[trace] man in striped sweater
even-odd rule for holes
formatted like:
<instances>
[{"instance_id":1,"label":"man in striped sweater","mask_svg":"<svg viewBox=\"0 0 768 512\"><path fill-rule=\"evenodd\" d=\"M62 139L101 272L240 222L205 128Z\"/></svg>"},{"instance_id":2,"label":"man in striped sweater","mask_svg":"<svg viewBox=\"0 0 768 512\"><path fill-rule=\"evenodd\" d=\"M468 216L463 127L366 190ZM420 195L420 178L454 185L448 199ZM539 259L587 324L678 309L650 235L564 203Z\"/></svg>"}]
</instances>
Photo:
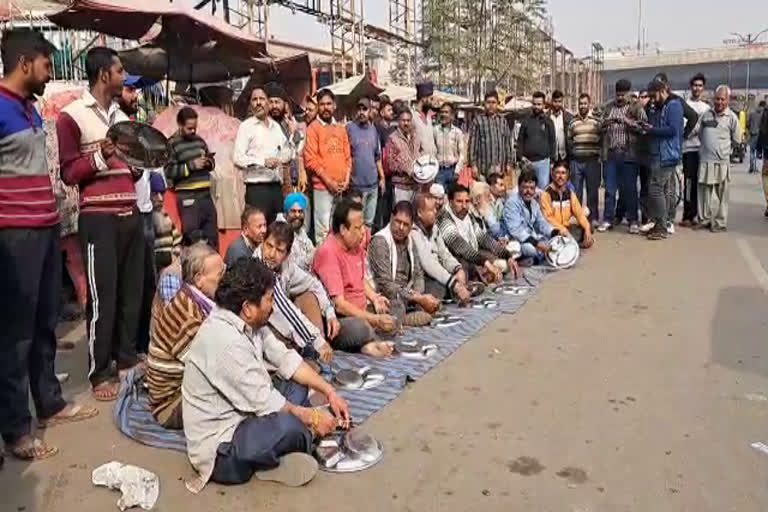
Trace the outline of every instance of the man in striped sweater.
<instances>
[{"instance_id":1,"label":"man in striped sweater","mask_svg":"<svg viewBox=\"0 0 768 512\"><path fill-rule=\"evenodd\" d=\"M59 299L61 283L61 260L59 244L59 217L46 161L45 134L40 116L30 101L34 94L41 95L50 78L51 52L55 49L40 33L22 29L5 31L0 45L5 76L0 82L0 269L0 322L4 336L0 344L0 433L8 451L22 460L40 460L54 455L59 451L33 435L29 402L30 390L36 410L37 423L41 427L88 418L98 414L97 409L65 404L54 370Z\"/></svg>"},{"instance_id":2,"label":"man in striped sweater","mask_svg":"<svg viewBox=\"0 0 768 512\"><path fill-rule=\"evenodd\" d=\"M66 185L78 185L80 194L79 234L83 245L88 283L87 328L89 355L89 378L95 399L103 401L116 400L120 385L110 370L114 359L121 374L138 364L135 340L143 289L144 259L143 223L137 209L134 182L142 175L116 157L114 143L105 137L111 125L128 119L114 100L121 95L123 84L123 67L115 51L104 47L94 47L87 53L85 66L90 89L63 110L57 122L61 176Z\"/></svg>"},{"instance_id":3,"label":"man in striped sweater","mask_svg":"<svg viewBox=\"0 0 768 512\"><path fill-rule=\"evenodd\" d=\"M177 115L178 132L169 139L170 160L165 170L166 177L175 189L182 225L182 234L186 235L198 230L202 230L212 247L218 248L218 238L216 209L210 191L210 174L215 168L215 161L204 139L197 134L198 113L192 108L187 106L182 108Z\"/></svg>"},{"instance_id":4,"label":"man in striped sweater","mask_svg":"<svg viewBox=\"0 0 768 512\"><path fill-rule=\"evenodd\" d=\"M578 98L578 114L572 118L568 126L569 151L571 180L576 196L582 204L586 204L589 209L589 219L593 227L597 226L599 220L598 199L598 194L601 181L601 173L600 158L602 149L600 121L593 114L591 108L591 97L583 92ZM584 198L584 188L586 188L586 202Z\"/></svg>"},{"instance_id":5,"label":"man in striped sweater","mask_svg":"<svg viewBox=\"0 0 768 512\"><path fill-rule=\"evenodd\" d=\"M226 268L220 255L209 245L204 242L199 242L182 251L181 264L183 284L173 298L166 304L160 294L156 294L152 308L152 315L149 351L147 363L147 380L152 414L162 426L172 429L179 429L183 428L181 401L181 387L185 365L183 361L200 326L210 312L214 304L213 299L220 280Z\"/></svg>"}]
</instances>

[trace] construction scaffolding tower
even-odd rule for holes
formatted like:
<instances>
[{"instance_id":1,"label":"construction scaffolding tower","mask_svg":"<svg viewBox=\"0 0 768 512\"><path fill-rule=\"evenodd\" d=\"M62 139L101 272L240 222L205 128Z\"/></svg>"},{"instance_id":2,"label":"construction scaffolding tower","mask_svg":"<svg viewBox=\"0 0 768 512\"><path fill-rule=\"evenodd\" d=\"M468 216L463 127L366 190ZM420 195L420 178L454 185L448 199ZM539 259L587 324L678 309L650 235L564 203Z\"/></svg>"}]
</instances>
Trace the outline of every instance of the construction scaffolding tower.
<instances>
[{"instance_id":1,"label":"construction scaffolding tower","mask_svg":"<svg viewBox=\"0 0 768 512\"><path fill-rule=\"evenodd\" d=\"M419 0L389 0L389 21L390 31L397 36L399 40L394 42L394 62L392 78L395 82L401 85L412 85L415 80L419 79L422 71L419 67L420 48L423 43L421 21L423 17L423 7L429 8L429 1L422 1L418 8L415 3Z\"/></svg>"},{"instance_id":2,"label":"construction scaffolding tower","mask_svg":"<svg viewBox=\"0 0 768 512\"><path fill-rule=\"evenodd\" d=\"M339 76L343 79L347 77L347 71L350 70L352 76L365 72L365 37L364 12L364 0L335 0L330 0L330 26L332 59L331 68L332 76ZM356 5L359 1L359 9Z\"/></svg>"}]
</instances>

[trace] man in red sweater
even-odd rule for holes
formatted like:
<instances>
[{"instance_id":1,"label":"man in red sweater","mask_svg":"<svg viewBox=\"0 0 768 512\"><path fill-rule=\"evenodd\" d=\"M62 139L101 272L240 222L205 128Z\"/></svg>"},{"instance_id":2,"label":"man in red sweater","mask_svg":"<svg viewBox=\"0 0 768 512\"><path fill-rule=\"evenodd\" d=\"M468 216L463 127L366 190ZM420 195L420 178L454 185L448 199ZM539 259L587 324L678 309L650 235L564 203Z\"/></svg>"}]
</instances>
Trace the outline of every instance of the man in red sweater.
<instances>
[{"instance_id":1,"label":"man in red sweater","mask_svg":"<svg viewBox=\"0 0 768 512\"><path fill-rule=\"evenodd\" d=\"M90 49L86 56L86 71L90 89L63 110L57 122L61 173L64 183L79 186L80 198L79 233L83 246L88 284L87 327L89 354L89 377L94 397L102 401L116 400L120 384L113 376L111 368L113 359L121 375L138 364L135 341L143 288L144 258L143 224L137 208L134 183L141 175L141 171L132 169L116 156L113 142L105 138L110 125L128 120L115 100L123 91L123 67L115 51L104 47Z\"/></svg>"},{"instance_id":2,"label":"man in red sweater","mask_svg":"<svg viewBox=\"0 0 768 512\"><path fill-rule=\"evenodd\" d=\"M312 175L315 237L317 244L321 243L328 234L332 209L349 185L352 165L351 150L347 131L344 125L336 122L334 116L336 106L334 94L325 88L318 93L318 119L308 127L304 151L304 165Z\"/></svg>"},{"instance_id":3,"label":"man in red sweater","mask_svg":"<svg viewBox=\"0 0 768 512\"><path fill-rule=\"evenodd\" d=\"M59 245L59 217L46 161L46 137L41 118L32 104L33 95L43 95L45 84L50 80L51 54L55 49L40 33L25 29L12 29L4 33L0 47L5 74L0 83L0 321L4 333L0 342L0 431L7 450L17 458L25 460L39 460L55 455L59 450L35 436L32 431L32 420L28 405L30 391L35 405L38 426L43 427L85 419L97 415L98 409L76 405L66 405L54 369L56 342L55 328L57 323L61 281L61 255Z\"/></svg>"}]
</instances>

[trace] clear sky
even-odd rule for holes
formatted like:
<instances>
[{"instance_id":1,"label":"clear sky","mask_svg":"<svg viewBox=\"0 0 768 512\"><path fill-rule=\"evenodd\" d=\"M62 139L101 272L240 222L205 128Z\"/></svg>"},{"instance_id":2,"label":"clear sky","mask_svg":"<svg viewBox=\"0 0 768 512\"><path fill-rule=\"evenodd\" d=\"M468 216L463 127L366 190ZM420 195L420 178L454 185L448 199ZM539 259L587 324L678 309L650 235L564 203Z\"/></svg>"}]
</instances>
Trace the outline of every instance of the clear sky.
<instances>
[{"instance_id":1,"label":"clear sky","mask_svg":"<svg viewBox=\"0 0 768 512\"><path fill-rule=\"evenodd\" d=\"M643 24L647 30L647 41L652 47L657 43L665 50L721 46L731 32L756 33L768 28L768 0L643 0ZM548 5L555 25L556 37L579 56L587 55L592 41L598 40L607 48L630 45L636 46L638 31L638 0L549 0ZM280 7L272 7L272 17L271 30L276 37L310 45L329 45L328 27L317 23L313 19ZM365 0L365 21L384 27L388 26L388 0ZM767 33L761 41L768 41Z\"/></svg>"}]
</instances>

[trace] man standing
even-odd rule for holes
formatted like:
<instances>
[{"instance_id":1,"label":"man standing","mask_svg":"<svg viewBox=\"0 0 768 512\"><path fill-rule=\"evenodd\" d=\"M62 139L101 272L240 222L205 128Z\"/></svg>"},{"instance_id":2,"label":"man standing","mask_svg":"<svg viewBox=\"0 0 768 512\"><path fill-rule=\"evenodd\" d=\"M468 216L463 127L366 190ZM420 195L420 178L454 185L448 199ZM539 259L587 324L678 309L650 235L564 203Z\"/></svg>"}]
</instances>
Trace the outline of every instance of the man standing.
<instances>
[{"instance_id":1,"label":"man standing","mask_svg":"<svg viewBox=\"0 0 768 512\"><path fill-rule=\"evenodd\" d=\"M267 217L267 222L272 222L282 208L282 199L283 165L289 162L291 158L289 143L279 123L271 119L268 113L267 95L263 88L257 87L251 93L251 111L253 115L244 121L239 127L234 145L233 164L242 171L246 187L245 204L259 207Z\"/></svg>"},{"instance_id":2,"label":"man standing","mask_svg":"<svg viewBox=\"0 0 768 512\"><path fill-rule=\"evenodd\" d=\"M357 116L355 122L348 123L347 129L352 159L352 184L363 193L364 223L370 228L373 224L375 219L377 202L379 191L383 192L385 184L384 172L382 166L381 150L378 134L370 119L371 111L369 98L359 98L357 105Z\"/></svg>"},{"instance_id":3,"label":"man standing","mask_svg":"<svg viewBox=\"0 0 768 512\"><path fill-rule=\"evenodd\" d=\"M683 152L682 160L684 181L684 188L683 199L684 203L682 219L679 226L692 227L696 222L698 203L697 193L698 185L700 140L699 135L699 130L695 130L684 140L682 148ZM691 97L686 101L688 105L696 111L699 117L711 108L705 101L702 96L706 82L705 76L699 73L693 76L690 81L690 87Z\"/></svg>"},{"instance_id":4,"label":"man standing","mask_svg":"<svg viewBox=\"0 0 768 512\"><path fill-rule=\"evenodd\" d=\"M555 131L555 158L552 163L559 161L566 161L569 157L570 152L569 148L568 129L570 123L573 117L573 115L563 109L564 93L559 90L555 90L552 94L551 98L550 117L553 123Z\"/></svg>"},{"instance_id":5,"label":"man standing","mask_svg":"<svg viewBox=\"0 0 768 512\"><path fill-rule=\"evenodd\" d=\"M570 155L570 166L571 180L576 196L582 204L586 204L589 209L589 219L593 227L597 226L599 218L598 201L598 195L601 179L600 157L601 153L601 140L600 123L593 115L591 109L591 97L583 92L579 97L578 104L578 114L572 118L568 126L568 135ZM586 202L584 191L586 186Z\"/></svg>"},{"instance_id":6,"label":"man standing","mask_svg":"<svg viewBox=\"0 0 768 512\"><path fill-rule=\"evenodd\" d=\"M653 95L654 103L659 111L652 125L646 122L640 124L650 136L651 154L649 186L649 214L654 225L648 232L648 240L661 240L667 237L667 225L675 211L668 211L668 201L666 195L671 180L682 157L683 117L682 100L678 97L671 97L668 84L658 81L653 81L649 86L649 92Z\"/></svg>"},{"instance_id":7,"label":"man standing","mask_svg":"<svg viewBox=\"0 0 768 512\"><path fill-rule=\"evenodd\" d=\"M436 158L437 153L437 149L435 145L435 138L432 118L434 85L432 82L425 82L416 85L417 97L417 102L412 114L412 120L415 138L419 141L423 153Z\"/></svg>"},{"instance_id":8,"label":"man standing","mask_svg":"<svg viewBox=\"0 0 768 512\"><path fill-rule=\"evenodd\" d=\"M115 51L104 47L94 47L86 55L86 71L90 89L63 110L57 122L62 177L65 183L79 186L80 204L79 231L84 250L89 287L87 316L89 357L89 377L94 398L104 401L116 400L120 383L112 377L112 363L115 359L120 375L137 365L135 338L139 316L144 275L144 242L142 221L137 209L134 182L140 175L116 156L114 143L105 137L110 126L127 118L115 101L123 91L123 67Z\"/></svg>"},{"instance_id":9,"label":"man standing","mask_svg":"<svg viewBox=\"0 0 768 512\"><path fill-rule=\"evenodd\" d=\"M463 168L466 151L463 132L453 124L454 118L454 107L450 102L446 102L441 106L439 117L440 121L440 125L435 128L435 142L437 150L437 157L439 164L439 170L435 182L447 187L456 180L458 175Z\"/></svg>"},{"instance_id":10,"label":"man standing","mask_svg":"<svg viewBox=\"0 0 768 512\"><path fill-rule=\"evenodd\" d=\"M698 178L699 195L698 211L702 228L709 228L713 232L727 231L728 200L728 183L730 179L730 159L733 146L741 142L741 131L737 116L729 109L730 95L730 88L721 84L715 91L714 110L705 112L699 119L700 155L700 164Z\"/></svg>"},{"instance_id":11,"label":"man standing","mask_svg":"<svg viewBox=\"0 0 768 512\"><path fill-rule=\"evenodd\" d=\"M761 122L763 113L766 108L766 101L760 101L757 109L749 113L747 124L747 129L749 140L749 149L750 153L749 166L749 173L754 173L758 172L759 162L762 152L758 142Z\"/></svg>"},{"instance_id":12,"label":"man standing","mask_svg":"<svg viewBox=\"0 0 768 512\"><path fill-rule=\"evenodd\" d=\"M764 196L768 204L768 159L764 156L768 154L768 108L766 108L763 113L759 133L758 145L762 150L764 155L762 171L762 180ZM768 219L768 206L767 204L764 215Z\"/></svg>"},{"instance_id":13,"label":"man standing","mask_svg":"<svg viewBox=\"0 0 768 512\"><path fill-rule=\"evenodd\" d=\"M334 93L327 89L323 89L317 94L319 118L309 126L304 151L304 162L308 171L312 173L313 186L314 228L315 239L318 244L324 240L328 233L333 205L349 186L352 164L349 140L345 126L336 123L334 116L336 105Z\"/></svg>"},{"instance_id":14,"label":"man standing","mask_svg":"<svg viewBox=\"0 0 768 512\"><path fill-rule=\"evenodd\" d=\"M522 120L518 135L517 148L521 155L530 161L534 168L537 178L537 184L540 189L544 189L550 181L550 167L556 153L556 139L554 125L552 121L544 112L545 95L541 90L533 93L531 115Z\"/></svg>"},{"instance_id":15,"label":"man standing","mask_svg":"<svg viewBox=\"0 0 768 512\"><path fill-rule=\"evenodd\" d=\"M389 136L397 129L397 124L394 120L394 112L392 103L387 95L383 95L379 97L380 101L379 120L374 123L378 132L380 145L384 153ZM377 212L375 226L377 231L382 228L388 223L392 206L393 188L390 172L384 167L385 177L385 187L379 196L377 203ZM382 153L382 161L385 157Z\"/></svg>"},{"instance_id":16,"label":"man standing","mask_svg":"<svg viewBox=\"0 0 768 512\"><path fill-rule=\"evenodd\" d=\"M45 135L41 118L32 104L33 95L42 95L50 78L51 54L56 49L39 32L23 29L12 29L4 32L1 47L4 75L0 83L0 235L0 321L3 327L3 339L0 345L0 430L6 449L17 458L29 461L49 458L59 451L32 433L32 419L28 407L30 391L35 406L38 425L44 427L67 421L78 421L97 415L95 408L65 404L54 369L56 350L56 329L61 283L61 254L59 246L59 218L46 160Z\"/></svg>"},{"instance_id":17,"label":"man standing","mask_svg":"<svg viewBox=\"0 0 768 512\"><path fill-rule=\"evenodd\" d=\"M616 192L619 187L630 226L629 232L633 234L639 233L638 218L638 197L636 155L637 133L637 122L647 120L639 102L632 105L629 100L631 82L622 78L615 85L616 99L608 105L603 119L602 130L604 134L603 142L606 149L606 159L604 165L605 199L603 222L598 226L598 231L603 232L613 228L616 205Z\"/></svg>"},{"instance_id":18,"label":"man standing","mask_svg":"<svg viewBox=\"0 0 768 512\"><path fill-rule=\"evenodd\" d=\"M499 107L498 93L494 90L485 93L484 103L485 111L474 119L470 129L468 159L473 171L474 177L485 181L490 174L495 173L503 175L511 175L513 162L515 156L514 139L507 121L498 111Z\"/></svg>"},{"instance_id":19,"label":"man standing","mask_svg":"<svg viewBox=\"0 0 768 512\"><path fill-rule=\"evenodd\" d=\"M202 231L213 248L218 249L218 233L216 209L210 192L210 173L215 169L215 161L205 141L197 134L198 114L192 107L181 107L177 115L178 132L169 139L170 157L165 170L166 177L175 190L182 224L182 234L187 235L198 230Z\"/></svg>"},{"instance_id":20,"label":"man standing","mask_svg":"<svg viewBox=\"0 0 768 512\"><path fill-rule=\"evenodd\" d=\"M385 148L385 165L392 176L393 190L393 201L395 205L401 201L411 201L416 189L416 184L412 177L414 163L421 153L420 141L414 132L411 111L403 106L397 114L398 128L390 137Z\"/></svg>"}]
</instances>

